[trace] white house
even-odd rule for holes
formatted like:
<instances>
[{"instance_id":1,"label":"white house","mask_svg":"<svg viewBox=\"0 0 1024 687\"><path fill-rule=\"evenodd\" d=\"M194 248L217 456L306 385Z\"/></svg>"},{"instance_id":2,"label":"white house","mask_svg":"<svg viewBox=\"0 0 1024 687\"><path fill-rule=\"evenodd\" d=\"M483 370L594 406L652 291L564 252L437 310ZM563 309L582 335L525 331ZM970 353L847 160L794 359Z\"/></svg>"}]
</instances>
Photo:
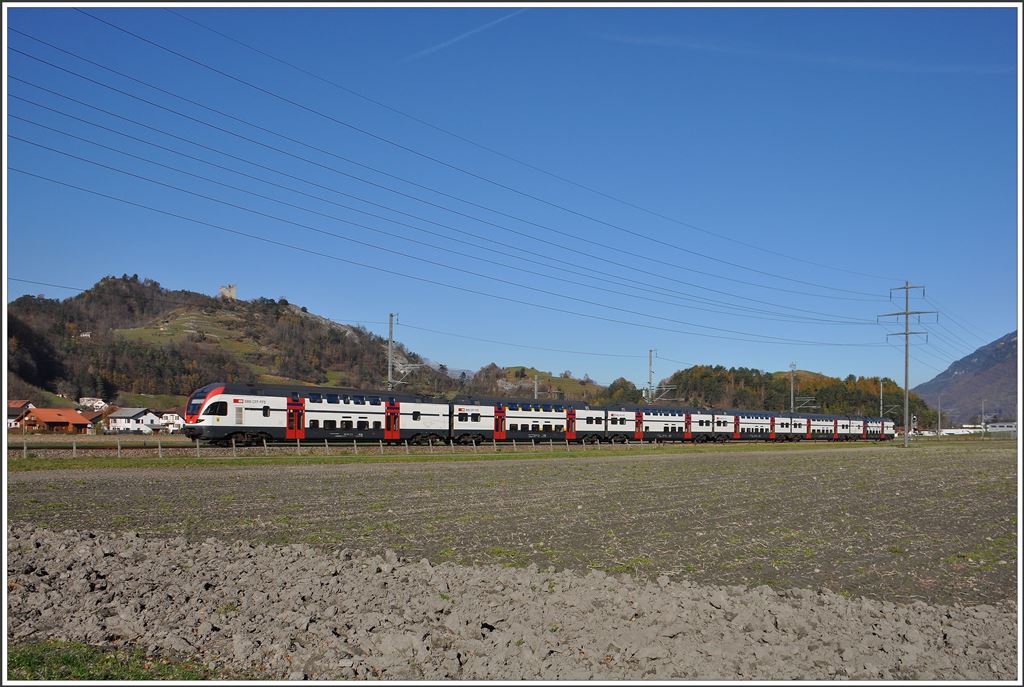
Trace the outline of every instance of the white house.
<instances>
[{"instance_id":1,"label":"white house","mask_svg":"<svg viewBox=\"0 0 1024 687\"><path fill-rule=\"evenodd\" d=\"M83 397L78 399L78 405L89 408L94 411L101 411L107 408L108 404L100 398L90 397Z\"/></svg>"},{"instance_id":2,"label":"white house","mask_svg":"<svg viewBox=\"0 0 1024 687\"><path fill-rule=\"evenodd\" d=\"M149 433L162 427L162 419L152 411L146 408L121 408L107 417L109 429L117 432L134 431Z\"/></svg>"},{"instance_id":3,"label":"white house","mask_svg":"<svg viewBox=\"0 0 1024 687\"><path fill-rule=\"evenodd\" d=\"M184 420L181 415L175 412L164 412L161 416L161 420L164 430L168 433L173 433L182 431L184 426Z\"/></svg>"}]
</instances>

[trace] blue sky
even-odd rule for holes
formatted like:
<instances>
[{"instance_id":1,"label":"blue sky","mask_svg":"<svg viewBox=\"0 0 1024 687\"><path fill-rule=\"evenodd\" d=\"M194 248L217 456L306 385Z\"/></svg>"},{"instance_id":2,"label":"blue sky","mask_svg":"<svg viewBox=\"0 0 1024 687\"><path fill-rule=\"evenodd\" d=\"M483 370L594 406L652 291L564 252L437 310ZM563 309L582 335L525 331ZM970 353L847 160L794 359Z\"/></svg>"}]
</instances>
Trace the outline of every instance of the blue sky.
<instances>
[{"instance_id":1,"label":"blue sky","mask_svg":"<svg viewBox=\"0 0 1024 687\"><path fill-rule=\"evenodd\" d=\"M648 348L658 349L657 378L694 362L784 370L789 364L830 374L902 376L902 349L889 348L874 316L897 309L888 292L905 279L927 286L927 299L913 298L915 308L943 312L921 323L933 335L913 348L911 385L927 381L955 359L1017 327L1017 14L1010 8L633 9L487 8L180 9L180 14L394 109L389 110L234 43L163 9L89 9L93 15L267 91L261 92L138 39L70 8L8 9L8 166L277 242L270 244L68 188L17 172L8 172L8 275L85 288L103 276L138 273L170 288L215 293L219 284L236 283L241 298L284 297L319 314L386 333L387 312L399 312L398 337L413 350L452 367L524 364L610 381L619 375L646 384ZM65 298L69 291L8 280L8 300L29 292ZM207 196L198 197L71 158L41 145ZM181 116L87 81L22 52L187 115ZM522 348L427 332L412 326L536 348ZM102 69L97 63L167 91L162 92ZM396 110L456 134L460 139L404 116ZM28 36L94 61L91 65Z\"/></svg>"}]
</instances>

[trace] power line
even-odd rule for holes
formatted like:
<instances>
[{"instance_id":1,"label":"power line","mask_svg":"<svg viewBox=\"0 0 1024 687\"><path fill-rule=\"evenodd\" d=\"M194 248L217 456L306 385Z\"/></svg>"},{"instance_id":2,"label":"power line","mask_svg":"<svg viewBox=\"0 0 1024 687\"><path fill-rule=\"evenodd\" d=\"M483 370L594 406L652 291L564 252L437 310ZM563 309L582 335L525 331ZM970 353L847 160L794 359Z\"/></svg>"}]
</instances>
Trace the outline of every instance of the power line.
<instances>
[{"instance_id":1,"label":"power line","mask_svg":"<svg viewBox=\"0 0 1024 687\"><path fill-rule=\"evenodd\" d=\"M180 18L259 54L347 93L475 147L555 179L662 219L726 240L767 253L822 268L829 269L855 275L891 281L891 278L837 267L801 258L787 253L776 251L698 226L692 223L677 219L560 175L473 140L373 98L313 72L296 65L191 18L173 8L163 8L168 12L174 14Z\"/></svg>"},{"instance_id":2,"label":"power line","mask_svg":"<svg viewBox=\"0 0 1024 687\"><path fill-rule=\"evenodd\" d=\"M102 148L211 183L300 210L382 234L389 238L394 238L393 234L384 230L355 222L236 186L122 150L63 130L48 126L14 115L10 117ZM586 288L619 295L619 291L601 286L596 286L532 270L517 267L495 260L470 254L406 237L400 237L409 242L482 262L520 271L544 278L554 279ZM684 307L732 316L775 321L791 322L810 321L828 324L853 325L873 323L864 323L808 318L801 320L770 317L762 317L737 313L727 313L717 310L695 306L687 306L680 303L644 296L649 301L680 307ZM317 197L311 197L380 219L392 222L422 232L476 248L480 247L428 230ZM68 153L10 134L11 139L25 142L63 155ZM598 278L583 274L584 278L593 279ZM523 259L534 264L542 264L528 259ZM68 155L76 159L83 159L76 156ZM297 190L301 195L310 195Z\"/></svg>"},{"instance_id":3,"label":"power line","mask_svg":"<svg viewBox=\"0 0 1024 687\"><path fill-rule=\"evenodd\" d=\"M506 185L416 150L392 140L378 135L245 80L151 40L76 7L75 10L97 21L178 57L286 103L335 123L459 172L550 206L631 235L651 241L701 258L777 279L831 291L870 296L876 296L872 293L840 288L788 277L749 267L654 238L637 231L598 219ZM125 77L143 83L161 91L236 120L245 121L155 86L121 73ZM405 182L505 216L514 217L498 211L407 180L402 178ZM390 177L399 178L389 173L343 157L349 162ZM275 132L270 132L287 139L320 150L335 157L339 156ZM16 49L19 53L47 64L52 64ZM80 77L77 73L58 66L58 68ZM84 58L80 59L105 68L100 64ZM76 56L73 52L57 48L62 51ZM257 128L264 129L249 122L244 122ZM774 288L760 284L760 288ZM708 274L722 279L717 275Z\"/></svg>"},{"instance_id":4,"label":"power line","mask_svg":"<svg viewBox=\"0 0 1024 687\"><path fill-rule=\"evenodd\" d=\"M452 227L439 223L384 205L325 186L301 177L289 174L219 149L177 135L124 116L75 98L57 92L39 85L14 76L8 78L27 84L31 87L84 106L117 118L190 144L240 161L287 177L292 178L346 197L350 197L372 205L415 218L446 228ZM257 177L214 163L150 142L142 140L103 126L91 121L39 103L11 94L10 97L20 100L49 111L55 112L69 118L84 122L101 129L112 132L131 139L192 159L254 179L264 181ZM775 305L770 301L742 296L728 292L672 278L648 271L648 273L670 281L674 281L701 289L729 296L735 298L741 298L754 303ZM704 297L703 300L736 309L770 313L783 315L783 313L738 305ZM834 317L833 313L824 313L817 311L785 305L778 305L778 307L790 310L829 317ZM494 224L494 226L500 227L517 234L525 236L534 240L538 240L561 249L565 249L565 246L541 239L500 225ZM624 269L633 269L626 265L581 251L575 248L574 252L618 266ZM684 293L651 286L662 292L667 292L671 294ZM298 156L292 156L305 161L322 166L317 163ZM651 285L631 279L626 280L650 286ZM866 320L853 320L847 317L847 321L870 322ZM324 167L330 170L337 171L341 174L346 174L330 167ZM456 232L467 233L457 229L452 228ZM489 224L493 223L477 219L480 221ZM598 274L603 274L596 270L591 270ZM803 318L811 321L816 318ZM276 151L274 147L266 146ZM273 185L273 182L264 182ZM246 140L253 140L245 138L241 137ZM387 221L396 221L388 219ZM681 297L686 299L685 295Z\"/></svg>"},{"instance_id":5,"label":"power line","mask_svg":"<svg viewBox=\"0 0 1024 687\"><path fill-rule=\"evenodd\" d=\"M884 344L790 340L779 341L736 338L669 328L617 319L589 313L584 313L554 306L531 302L466 287L457 286L443 282L361 262L245 232L159 208L154 207L18 168L7 167L12 171L135 207L216 229L223 232L312 255L396 276L455 290L560 313L634 327L717 339L742 341L747 343L848 347L876 347Z\"/></svg>"},{"instance_id":6,"label":"power line","mask_svg":"<svg viewBox=\"0 0 1024 687\"><path fill-rule=\"evenodd\" d=\"M951 314L950 311L939 304L932 299L926 298L927 301L944 313L948 319L969 334L986 345L996 340L996 338L986 339L977 333L978 328L974 325L964 320L969 326L966 326Z\"/></svg>"},{"instance_id":7,"label":"power line","mask_svg":"<svg viewBox=\"0 0 1024 687\"><path fill-rule=\"evenodd\" d=\"M64 156L161 186L263 217L302 228L376 250L392 254L455 271L493 281L500 281L508 285L572 301L620 312L636 314L647 318L706 329L782 342L801 341L808 343L831 345L848 345L823 342L811 342L711 326L638 311L552 291L505 279L500 278L378 245L373 243L340 235L329 231L260 211L204 194L193 191L116 167L108 165L18 137L9 134L10 139L19 140ZM346 220L339 220L362 228L377 231L371 227Z\"/></svg>"},{"instance_id":8,"label":"power line","mask_svg":"<svg viewBox=\"0 0 1024 687\"><path fill-rule=\"evenodd\" d=\"M652 256L640 254L620 247L609 246L572 233L511 215L408 180L363 164L285 135L203 105L129 76L123 75L148 86L222 115L325 154L441 195L472 205L575 240L597 245L605 249L635 257L646 262L656 262L676 269L759 288L812 297L851 301L866 301L867 299L817 294L771 286L720 275L662 260ZM14 48L9 49L13 51L52 67L107 89L215 130L334 173L444 211L520 235L530 236L506 226L421 198L288 151L230 130L88 77ZM24 83L32 87L113 116L153 129L147 125L41 86L29 80L9 76L8 78ZM743 298L728 292L687 282L648 271L653 276L713 292ZM575 252L590 258L625 266L575 247ZM197 146L207 148L236 159L245 160L187 139L183 139ZM788 309L801 310L790 306L780 306ZM103 67L117 74L122 73ZM334 191L342 195L350 195L338 191Z\"/></svg>"},{"instance_id":9,"label":"power line","mask_svg":"<svg viewBox=\"0 0 1024 687\"><path fill-rule=\"evenodd\" d=\"M627 354L592 352L563 349L543 347L490 339L442 331L413 325L400 321L398 326L461 339L519 348L550 352L566 353L576 355L623 358L636 358L641 356L635 354Z\"/></svg>"}]
</instances>

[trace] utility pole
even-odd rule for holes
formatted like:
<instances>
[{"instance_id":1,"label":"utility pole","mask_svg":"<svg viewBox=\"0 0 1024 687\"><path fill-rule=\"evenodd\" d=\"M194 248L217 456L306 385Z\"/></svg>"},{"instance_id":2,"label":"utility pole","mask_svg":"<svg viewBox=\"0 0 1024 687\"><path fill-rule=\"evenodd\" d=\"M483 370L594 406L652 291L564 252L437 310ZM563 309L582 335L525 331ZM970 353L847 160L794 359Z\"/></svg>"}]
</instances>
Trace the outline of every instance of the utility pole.
<instances>
[{"instance_id":1,"label":"utility pole","mask_svg":"<svg viewBox=\"0 0 1024 687\"><path fill-rule=\"evenodd\" d=\"M539 379L537 374L535 374L534 377L534 385L533 396L534 400L538 400L538 383Z\"/></svg>"},{"instance_id":2,"label":"utility pole","mask_svg":"<svg viewBox=\"0 0 1024 687\"><path fill-rule=\"evenodd\" d=\"M653 403L654 396L653 379L653 357L656 349L649 349L649 363L648 378L647 399L647 403Z\"/></svg>"},{"instance_id":3,"label":"utility pole","mask_svg":"<svg viewBox=\"0 0 1024 687\"><path fill-rule=\"evenodd\" d=\"M907 280L903 286L890 289L890 299L893 291L904 290L905 294L905 306L903 311L881 315L877 317L903 316L905 325L903 334L887 334L887 336L902 335L905 340L904 363L905 370L904 381L904 448L909 447L910 420L909 401L909 338L911 334L925 334L927 339L927 332L911 332L909 326L909 316L931 313L936 311L910 311L909 306L909 294L911 289L921 289L924 296L924 286L913 286ZM920 322L920 316L917 321Z\"/></svg>"},{"instance_id":4,"label":"utility pole","mask_svg":"<svg viewBox=\"0 0 1024 687\"><path fill-rule=\"evenodd\" d=\"M880 388L879 397L879 417L881 418L883 414L883 386L884 382L882 377L880 376L879 384Z\"/></svg>"},{"instance_id":5,"label":"utility pole","mask_svg":"<svg viewBox=\"0 0 1024 687\"><path fill-rule=\"evenodd\" d=\"M791 362L789 368L790 368L791 406L791 413L795 413L794 381L794 375L796 368L795 362Z\"/></svg>"},{"instance_id":6,"label":"utility pole","mask_svg":"<svg viewBox=\"0 0 1024 687\"><path fill-rule=\"evenodd\" d=\"M982 403L981 423L983 431L983 437L986 437L987 433L987 428L985 420L985 401L983 398Z\"/></svg>"},{"instance_id":7,"label":"utility pole","mask_svg":"<svg viewBox=\"0 0 1024 687\"><path fill-rule=\"evenodd\" d=\"M937 437L942 437L941 430L941 395L939 395L937 403L938 407L937 432Z\"/></svg>"},{"instance_id":8,"label":"utility pole","mask_svg":"<svg viewBox=\"0 0 1024 687\"><path fill-rule=\"evenodd\" d=\"M388 349L387 390L393 390L393 335L394 319L398 313L389 313L389 328Z\"/></svg>"}]
</instances>

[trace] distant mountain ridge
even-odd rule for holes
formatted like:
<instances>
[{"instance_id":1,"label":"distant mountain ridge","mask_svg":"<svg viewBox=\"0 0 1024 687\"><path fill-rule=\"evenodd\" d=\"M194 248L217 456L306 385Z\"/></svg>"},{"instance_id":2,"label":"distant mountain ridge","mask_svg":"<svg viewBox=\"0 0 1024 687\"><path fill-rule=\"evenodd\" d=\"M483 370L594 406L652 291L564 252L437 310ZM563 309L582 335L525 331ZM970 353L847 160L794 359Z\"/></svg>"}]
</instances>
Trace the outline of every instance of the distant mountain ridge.
<instances>
[{"instance_id":1,"label":"distant mountain ridge","mask_svg":"<svg viewBox=\"0 0 1024 687\"><path fill-rule=\"evenodd\" d=\"M944 371L931 380L913 389L933 407L938 405L940 395L943 415L954 423L965 423L976 419L981 413L983 400L987 416L1016 419L1018 410L1017 403L1017 374L1018 354L1017 331L1015 330L953 363Z\"/></svg>"}]
</instances>

